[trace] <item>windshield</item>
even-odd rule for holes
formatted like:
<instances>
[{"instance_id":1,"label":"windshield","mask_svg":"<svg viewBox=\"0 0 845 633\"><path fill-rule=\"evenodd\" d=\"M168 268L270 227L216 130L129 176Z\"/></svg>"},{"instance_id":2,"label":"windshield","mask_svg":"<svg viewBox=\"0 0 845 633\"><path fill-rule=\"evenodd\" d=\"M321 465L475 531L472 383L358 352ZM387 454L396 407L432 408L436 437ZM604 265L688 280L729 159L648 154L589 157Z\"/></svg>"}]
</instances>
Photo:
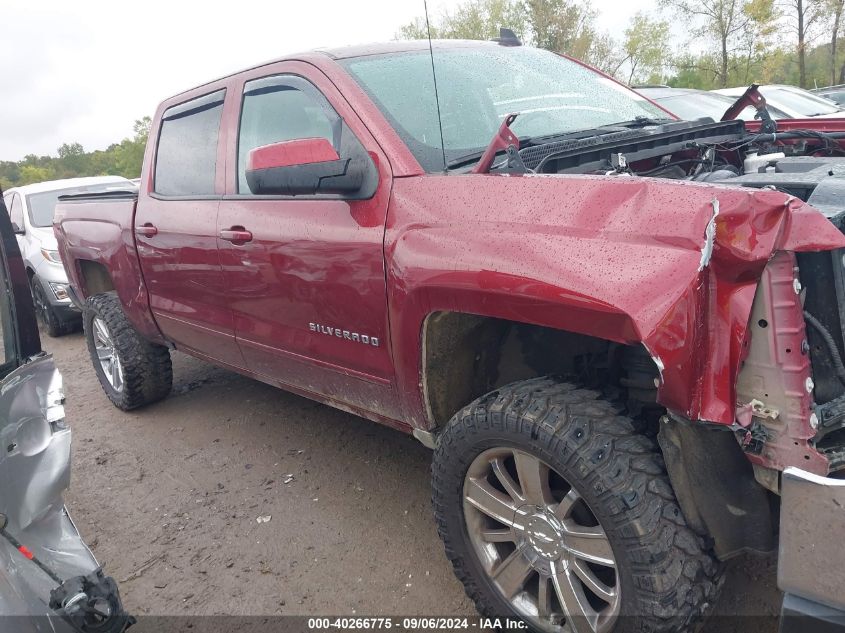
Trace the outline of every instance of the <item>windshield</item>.
<instances>
[{"instance_id":1,"label":"windshield","mask_svg":"<svg viewBox=\"0 0 845 633\"><path fill-rule=\"evenodd\" d=\"M584 130L633 120L639 117L667 119L667 114L633 91L577 63L547 51L526 47L479 46L433 50L446 159L450 162L486 148L507 113L521 113L511 128L520 137L540 137ZM346 59L340 61L374 101L427 171L440 171L443 165L430 53L425 50Z\"/></svg>"},{"instance_id":2,"label":"windshield","mask_svg":"<svg viewBox=\"0 0 845 633\"><path fill-rule=\"evenodd\" d=\"M838 105L842 105L843 102L845 102L845 91L833 91L829 92L820 94L820 96L833 101Z\"/></svg>"},{"instance_id":3,"label":"windshield","mask_svg":"<svg viewBox=\"0 0 845 633\"><path fill-rule=\"evenodd\" d=\"M832 114L840 111L835 104L827 100L809 94L805 94L781 88L768 88L760 91L767 100L770 98L777 103L785 107L794 111L803 116L816 116L824 114Z\"/></svg>"},{"instance_id":4,"label":"windshield","mask_svg":"<svg viewBox=\"0 0 845 633\"><path fill-rule=\"evenodd\" d=\"M30 222L33 227L48 227L52 226L55 207L60 196L72 194L87 193L112 189L126 189L134 186L127 179L126 183L118 181L113 182L67 188L63 189L31 194L26 196Z\"/></svg>"}]
</instances>

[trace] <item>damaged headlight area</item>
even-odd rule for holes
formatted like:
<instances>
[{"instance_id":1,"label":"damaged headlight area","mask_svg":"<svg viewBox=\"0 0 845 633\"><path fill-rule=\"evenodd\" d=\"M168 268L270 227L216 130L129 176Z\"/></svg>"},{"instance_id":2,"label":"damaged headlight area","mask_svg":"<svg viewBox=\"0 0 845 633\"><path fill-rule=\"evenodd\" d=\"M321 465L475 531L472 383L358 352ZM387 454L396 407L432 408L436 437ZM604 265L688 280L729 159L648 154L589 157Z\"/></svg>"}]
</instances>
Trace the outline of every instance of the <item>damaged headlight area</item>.
<instances>
[{"instance_id":1,"label":"damaged headlight area","mask_svg":"<svg viewBox=\"0 0 845 633\"><path fill-rule=\"evenodd\" d=\"M69 301L68 284L64 283L49 282L50 287L52 292L58 301Z\"/></svg>"}]
</instances>

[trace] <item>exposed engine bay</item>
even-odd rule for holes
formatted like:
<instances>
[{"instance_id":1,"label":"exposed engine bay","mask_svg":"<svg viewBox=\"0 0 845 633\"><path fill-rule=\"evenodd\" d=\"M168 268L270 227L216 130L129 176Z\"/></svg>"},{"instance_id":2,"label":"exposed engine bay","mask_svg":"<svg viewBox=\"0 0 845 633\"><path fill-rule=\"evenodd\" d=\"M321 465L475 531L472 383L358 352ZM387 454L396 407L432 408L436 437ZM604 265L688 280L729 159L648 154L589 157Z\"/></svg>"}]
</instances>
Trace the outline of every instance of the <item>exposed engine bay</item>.
<instances>
[{"instance_id":1,"label":"exposed engine bay","mask_svg":"<svg viewBox=\"0 0 845 633\"><path fill-rule=\"evenodd\" d=\"M523 148L518 152L526 168L537 173L619 174L723 183L738 184L755 187L774 186L806 201L820 181L828 177L845 174L845 152L838 143L843 134L821 132L813 130L792 130L781 133L748 133L742 121L713 122L708 120L689 122L672 122L632 129L613 129L598 135L594 132L581 136Z\"/></svg>"},{"instance_id":2,"label":"exposed engine bay","mask_svg":"<svg viewBox=\"0 0 845 633\"><path fill-rule=\"evenodd\" d=\"M636 122L629 127L587 132L542 144L532 144L508 155L507 170L552 174L587 174L611 176L664 178L721 185L776 189L816 207L841 231L845 233L845 134L803 129L790 129L779 132L764 124L764 132L749 132L742 121L704 121ZM761 298L752 317L759 348L776 346L775 317L766 304L779 301L772 293L778 285L794 285L803 310L806 338L785 348L788 353L798 352L810 360L812 378L810 389L815 406L812 422L815 433L809 444L826 457L831 472L845 469L845 340L845 248L829 252L797 253L794 262L774 262L762 281ZM740 442L751 460L762 453L761 464L777 463L778 433L796 403L774 396L789 389L773 380L783 363L772 357L766 365L751 357L756 382L740 379L739 394L753 418ZM779 266L782 270L779 281L772 278ZM771 481L767 486L775 490L777 484Z\"/></svg>"}]
</instances>

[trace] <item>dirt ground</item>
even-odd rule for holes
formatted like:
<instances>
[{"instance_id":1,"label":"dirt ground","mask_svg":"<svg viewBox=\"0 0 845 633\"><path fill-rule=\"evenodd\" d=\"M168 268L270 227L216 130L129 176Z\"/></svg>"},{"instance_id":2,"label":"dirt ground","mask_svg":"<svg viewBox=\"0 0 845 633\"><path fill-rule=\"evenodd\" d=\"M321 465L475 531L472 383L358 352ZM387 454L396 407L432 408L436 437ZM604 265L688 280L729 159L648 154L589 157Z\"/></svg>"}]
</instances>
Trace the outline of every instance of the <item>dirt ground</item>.
<instances>
[{"instance_id":1,"label":"dirt ground","mask_svg":"<svg viewBox=\"0 0 845 633\"><path fill-rule=\"evenodd\" d=\"M430 452L415 440L400 433L229 372L178 353L174 354L174 391L165 401L137 412L121 413L104 397L89 360L81 333L54 340L42 335L46 349L52 352L65 379L66 415L74 433L71 489L66 497L69 511L98 559L117 580L128 609L135 614L232 615L337 615L474 614L474 609L450 570L431 517L428 474ZM773 616L780 608L773 560L744 558L731 565L717 615ZM777 630L772 617L712 619L704 629L708 633Z\"/></svg>"}]
</instances>

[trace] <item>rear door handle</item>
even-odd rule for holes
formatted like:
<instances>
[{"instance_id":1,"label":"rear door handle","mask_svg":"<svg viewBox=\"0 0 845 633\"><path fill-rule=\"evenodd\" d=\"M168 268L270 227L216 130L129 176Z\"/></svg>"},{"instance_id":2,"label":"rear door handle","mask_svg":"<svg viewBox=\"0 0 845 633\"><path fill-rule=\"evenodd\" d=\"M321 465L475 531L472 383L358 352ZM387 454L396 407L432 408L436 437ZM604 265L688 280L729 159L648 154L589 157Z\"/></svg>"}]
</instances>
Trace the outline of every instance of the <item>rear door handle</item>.
<instances>
[{"instance_id":1,"label":"rear door handle","mask_svg":"<svg viewBox=\"0 0 845 633\"><path fill-rule=\"evenodd\" d=\"M240 243L241 244L252 241L253 237L252 233L240 226L234 226L229 229L220 231L218 236L222 239L236 244Z\"/></svg>"},{"instance_id":2,"label":"rear door handle","mask_svg":"<svg viewBox=\"0 0 845 633\"><path fill-rule=\"evenodd\" d=\"M155 236L158 232L157 228L151 223L148 222L140 226L135 226L135 233L140 236L149 237Z\"/></svg>"}]
</instances>

